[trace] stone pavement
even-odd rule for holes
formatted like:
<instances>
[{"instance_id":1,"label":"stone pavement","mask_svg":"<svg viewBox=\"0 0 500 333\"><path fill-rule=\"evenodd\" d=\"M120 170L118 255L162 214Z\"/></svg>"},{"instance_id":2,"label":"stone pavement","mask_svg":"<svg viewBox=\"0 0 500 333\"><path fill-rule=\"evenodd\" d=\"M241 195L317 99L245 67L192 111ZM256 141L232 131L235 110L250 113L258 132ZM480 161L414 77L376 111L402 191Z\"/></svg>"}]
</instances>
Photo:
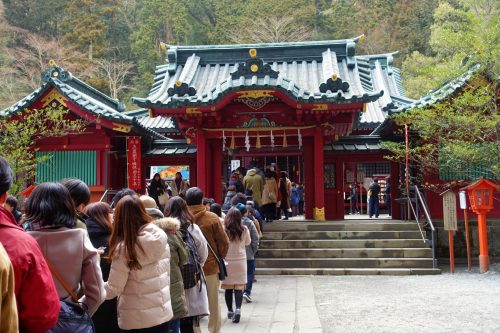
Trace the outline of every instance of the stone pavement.
<instances>
[{"instance_id":1,"label":"stone pavement","mask_svg":"<svg viewBox=\"0 0 500 333\"><path fill-rule=\"evenodd\" d=\"M323 332L316 306L312 281L314 277L306 276L257 276L258 282L254 284L252 296L254 303L247 303L243 300L241 321L237 324L232 323L227 317L227 310L224 298L224 292L219 294L223 320L222 333L301 333L319 333ZM201 324L202 332L207 332L208 319L203 319Z\"/></svg>"}]
</instances>

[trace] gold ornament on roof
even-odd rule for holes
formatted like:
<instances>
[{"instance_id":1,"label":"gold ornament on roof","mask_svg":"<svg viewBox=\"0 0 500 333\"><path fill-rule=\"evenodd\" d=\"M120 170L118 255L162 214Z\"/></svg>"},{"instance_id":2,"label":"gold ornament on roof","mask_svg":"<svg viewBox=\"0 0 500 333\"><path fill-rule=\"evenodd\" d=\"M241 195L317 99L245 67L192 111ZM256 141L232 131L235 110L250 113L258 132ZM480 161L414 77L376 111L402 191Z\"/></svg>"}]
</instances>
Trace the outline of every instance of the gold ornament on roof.
<instances>
[{"instance_id":1,"label":"gold ornament on roof","mask_svg":"<svg viewBox=\"0 0 500 333\"><path fill-rule=\"evenodd\" d=\"M339 78L338 77L337 74L333 74L332 76L332 80L335 81Z\"/></svg>"},{"instance_id":2,"label":"gold ornament on roof","mask_svg":"<svg viewBox=\"0 0 500 333\"><path fill-rule=\"evenodd\" d=\"M49 62L49 66L52 67L56 67L57 65L54 59L50 59Z\"/></svg>"},{"instance_id":3,"label":"gold ornament on roof","mask_svg":"<svg viewBox=\"0 0 500 333\"><path fill-rule=\"evenodd\" d=\"M182 83L180 80L177 80L175 83L176 86L179 87L183 84Z\"/></svg>"},{"instance_id":4,"label":"gold ornament on roof","mask_svg":"<svg viewBox=\"0 0 500 333\"><path fill-rule=\"evenodd\" d=\"M250 68L251 71L254 72L254 73L258 71L259 69L258 65L254 64L252 64Z\"/></svg>"},{"instance_id":5,"label":"gold ornament on roof","mask_svg":"<svg viewBox=\"0 0 500 333\"><path fill-rule=\"evenodd\" d=\"M366 37L363 33L359 39L360 42L363 43L366 41Z\"/></svg>"},{"instance_id":6,"label":"gold ornament on roof","mask_svg":"<svg viewBox=\"0 0 500 333\"><path fill-rule=\"evenodd\" d=\"M249 54L251 58L256 58L257 56L257 50L254 48L253 48L249 50Z\"/></svg>"}]
</instances>

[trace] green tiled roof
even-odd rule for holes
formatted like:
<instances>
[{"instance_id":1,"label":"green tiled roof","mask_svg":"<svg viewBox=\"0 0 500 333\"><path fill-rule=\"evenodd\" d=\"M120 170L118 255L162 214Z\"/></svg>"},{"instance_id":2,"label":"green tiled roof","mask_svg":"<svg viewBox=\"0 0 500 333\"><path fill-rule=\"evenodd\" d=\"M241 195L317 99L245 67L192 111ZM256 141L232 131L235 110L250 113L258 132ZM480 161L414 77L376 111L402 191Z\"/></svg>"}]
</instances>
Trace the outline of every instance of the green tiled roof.
<instances>
[{"instance_id":1,"label":"green tiled roof","mask_svg":"<svg viewBox=\"0 0 500 333\"><path fill-rule=\"evenodd\" d=\"M5 118L20 112L37 100L52 87L53 87L68 100L95 116L112 121L116 121L133 125L135 129L148 135L162 138L162 136L139 123L136 118L122 113L125 109L125 105L117 100L113 99L82 81L60 67L54 66L42 74L42 86L27 96L6 109L0 111L0 118Z\"/></svg>"},{"instance_id":2,"label":"green tiled roof","mask_svg":"<svg viewBox=\"0 0 500 333\"><path fill-rule=\"evenodd\" d=\"M479 67L478 65L472 67L460 76L445 83L440 87L436 89L431 91L425 96L417 100L393 110L389 113L391 114L404 112L416 108L418 108L433 104L438 103L453 96L453 95L462 90L465 85L468 84L471 79L477 71Z\"/></svg>"},{"instance_id":3,"label":"green tiled roof","mask_svg":"<svg viewBox=\"0 0 500 333\"><path fill-rule=\"evenodd\" d=\"M386 54L366 56L355 56L355 47L359 37L354 39L292 43L194 46L170 46L167 55L167 63L156 67L154 83L148 97L144 98L132 98L135 103L144 108L175 108L187 106L208 106L216 103L229 92L244 89L263 89L270 88L280 90L298 102L311 103L321 102L344 103L362 102L367 103L367 111L360 116L360 123L380 123L387 117L387 105L398 103L390 97L404 98L399 69L392 66L393 54ZM258 53L253 59L249 54L249 49L255 49ZM251 71L251 64L258 65L256 73ZM336 74L337 80L330 79Z\"/></svg>"}]
</instances>

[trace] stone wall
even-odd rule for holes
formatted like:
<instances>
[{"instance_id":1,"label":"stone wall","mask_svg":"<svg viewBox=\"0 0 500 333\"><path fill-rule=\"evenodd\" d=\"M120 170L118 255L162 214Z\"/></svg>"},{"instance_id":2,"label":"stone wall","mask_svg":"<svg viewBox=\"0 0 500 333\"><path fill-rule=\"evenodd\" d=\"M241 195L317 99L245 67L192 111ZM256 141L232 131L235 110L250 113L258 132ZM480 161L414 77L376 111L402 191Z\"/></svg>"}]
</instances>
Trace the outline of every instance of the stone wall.
<instances>
[{"instance_id":1,"label":"stone wall","mask_svg":"<svg viewBox=\"0 0 500 333\"><path fill-rule=\"evenodd\" d=\"M487 219L489 251L489 256L500 258L500 219ZM449 258L449 248L448 231L444 230L443 220L433 221L437 232L437 243L436 256L439 258ZM466 258L467 256L465 230L465 224L463 220L458 220L458 231L455 232L454 239L454 253L456 258ZM477 228L477 219L475 214L469 214L473 219L469 220L471 249L473 260L479 256L479 244ZM428 236L430 240L430 234Z\"/></svg>"}]
</instances>

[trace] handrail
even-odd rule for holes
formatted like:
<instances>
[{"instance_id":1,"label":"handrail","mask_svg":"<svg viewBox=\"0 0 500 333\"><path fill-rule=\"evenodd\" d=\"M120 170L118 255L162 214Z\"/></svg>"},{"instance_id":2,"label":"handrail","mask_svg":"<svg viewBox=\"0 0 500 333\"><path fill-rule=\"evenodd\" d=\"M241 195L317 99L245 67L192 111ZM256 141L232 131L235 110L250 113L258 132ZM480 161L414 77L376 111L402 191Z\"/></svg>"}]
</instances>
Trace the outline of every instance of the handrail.
<instances>
[{"instance_id":1,"label":"handrail","mask_svg":"<svg viewBox=\"0 0 500 333\"><path fill-rule=\"evenodd\" d=\"M427 205L420 191L416 185L414 185L416 197L416 206L419 202L424 212L427 221L427 225L429 225L431 230L431 244L433 268L436 268L436 257L435 253L436 241L436 230L434 226L428 210ZM416 221L423 240L426 244L428 242L420 225L419 216L418 212L414 208L411 198L407 192L407 199L412 211ZM410 219L410 212L408 212L408 216Z\"/></svg>"}]
</instances>

